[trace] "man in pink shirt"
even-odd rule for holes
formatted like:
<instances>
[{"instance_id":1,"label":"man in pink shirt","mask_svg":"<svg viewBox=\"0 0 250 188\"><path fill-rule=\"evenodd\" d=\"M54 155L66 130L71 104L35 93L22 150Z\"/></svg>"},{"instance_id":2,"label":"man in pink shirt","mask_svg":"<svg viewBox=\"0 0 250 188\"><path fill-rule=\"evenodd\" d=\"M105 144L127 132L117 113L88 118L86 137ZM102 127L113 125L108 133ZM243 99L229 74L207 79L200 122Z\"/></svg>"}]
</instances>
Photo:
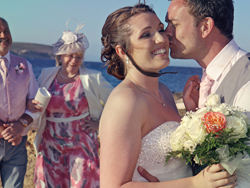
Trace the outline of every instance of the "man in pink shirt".
<instances>
[{"instance_id":1,"label":"man in pink shirt","mask_svg":"<svg viewBox=\"0 0 250 188\"><path fill-rule=\"evenodd\" d=\"M200 83L198 76L194 76L189 79L184 89L184 102L188 110L194 110L198 107L202 107L206 101L206 96L211 93L216 93L221 95L223 101L250 111L250 100L247 99L250 95L250 77L247 76L249 72L248 65L250 63L246 51L242 50L236 43L233 37L234 5L232 0L221 0L215 1L211 0L205 1L183 0L172 0L168 9L166 17L166 21L168 24L166 32L170 40L171 57L177 59L195 59L203 69L203 76ZM240 59L246 62L245 67L240 67ZM204 95L203 87L209 86L207 93ZM229 78L239 79L236 77L241 77L242 80L235 82ZM206 82L208 79L210 83ZM225 94L231 94L229 96Z\"/></svg>"},{"instance_id":2,"label":"man in pink shirt","mask_svg":"<svg viewBox=\"0 0 250 188\"><path fill-rule=\"evenodd\" d=\"M192 76L187 82L183 92L184 96L183 98L187 110L196 110L197 107L202 107L206 101L206 96L212 93L216 93L220 95L223 102L229 103L235 106L238 106L246 110L249 118L250 116L250 102L249 98L250 94L250 54L240 48L236 43L233 37L233 32L234 10L233 0L172 0L169 6L165 19L168 24L166 30L170 43L170 54L173 59L195 59L203 69L203 75L201 81L198 76ZM139 168L139 172L142 176L151 181L158 181L154 177L150 176L143 168ZM207 90L205 94L205 86Z\"/></svg>"},{"instance_id":3,"label":"man in pink shirt","mask_svg":"<svg viewBox=\"0 0 250 188\"><path fill-rule=\"evenodd\" d=\"M10 188L23 188L23 182L26 170L27 158L27 153L25 145L27 139L26 135L30 128L30 123L33 121L34 115L26 110L26 99L34 98L38 87L32 68L31 64L24 59L13 55L9 52L12 42L11 34L6 20L0 17L0 99L1 97L0 104L0 173L3 187Z\"/></svg>"},{"instance_id":4,"label":"man in pink shirt","mask_svg":"<svg viewBox=\"0 0 250 188\"><path fill-rule=\"evenodd\" d=\"M183 92L183 99L187 110L195 111L197 107L201 108L205 105L207 96L212 93L216 93L220 95L222 101L242 108L246 110L249 118L250 116L250 102L249 98L250 94L250 54L240 48L235 41L233 35L234 9L233 0L209 0L205 1L189 0L172 0L168 9L166 17L166 21L168 24L166 31L170 41L171 57L179 59L195 59L203 69L203 75L201 81L201 83L197 75L188 79Z\"/></svg>"}]
</instances>

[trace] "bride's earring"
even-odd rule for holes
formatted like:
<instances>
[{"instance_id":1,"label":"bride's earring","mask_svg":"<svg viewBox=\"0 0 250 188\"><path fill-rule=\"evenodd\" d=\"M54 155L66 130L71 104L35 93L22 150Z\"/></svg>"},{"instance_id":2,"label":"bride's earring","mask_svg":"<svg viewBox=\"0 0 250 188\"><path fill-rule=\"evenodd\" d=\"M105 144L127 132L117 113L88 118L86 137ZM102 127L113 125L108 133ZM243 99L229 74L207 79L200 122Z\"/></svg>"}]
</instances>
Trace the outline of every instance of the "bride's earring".
<instances>
[{"instance_id":1,"label":"bride's earring","mask_svg":"<svg viewBox=\"0 0 250 188\"><path fill-rule=\"evenodd\" d=\"M129 58L127 56L126 63L127 65L129 62Z\"/></svg>"}]
</instances>

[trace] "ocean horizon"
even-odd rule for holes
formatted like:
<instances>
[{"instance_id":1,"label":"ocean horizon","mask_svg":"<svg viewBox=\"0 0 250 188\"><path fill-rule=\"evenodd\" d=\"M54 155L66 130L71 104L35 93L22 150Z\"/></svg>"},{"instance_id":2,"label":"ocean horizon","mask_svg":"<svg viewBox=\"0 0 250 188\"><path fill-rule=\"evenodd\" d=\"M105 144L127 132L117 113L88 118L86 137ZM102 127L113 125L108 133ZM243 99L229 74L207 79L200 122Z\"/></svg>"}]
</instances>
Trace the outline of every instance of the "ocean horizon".
<instances>
[{"instance_id":1,"label":"ocean horizon","mask_svg":"<svg viewBox=\"0 0 250 188\"><path fill-rule=\"evenodd\" d=\"M169 66L162 70L162 72L175 72L175 74L165 74L161 76L160 75L159 81L163 83L168 86L173 93L182 92L186 82L189 77L195 75L199 75L200 78L202 74L202 69L199 67L189 67L173 66ZM114 87L118 85L121 81L112 76L107 73L105 65L101 62L97 62L85 61L84 66L88 68L97 70L101 71L105 79L113 85ZM37 79L40 74L42 69L44 68L51 67L55 66L55 60L53 59L31 59L27 58L27 59L32 65L34 73Z\"/></svg>"}]
</instances>

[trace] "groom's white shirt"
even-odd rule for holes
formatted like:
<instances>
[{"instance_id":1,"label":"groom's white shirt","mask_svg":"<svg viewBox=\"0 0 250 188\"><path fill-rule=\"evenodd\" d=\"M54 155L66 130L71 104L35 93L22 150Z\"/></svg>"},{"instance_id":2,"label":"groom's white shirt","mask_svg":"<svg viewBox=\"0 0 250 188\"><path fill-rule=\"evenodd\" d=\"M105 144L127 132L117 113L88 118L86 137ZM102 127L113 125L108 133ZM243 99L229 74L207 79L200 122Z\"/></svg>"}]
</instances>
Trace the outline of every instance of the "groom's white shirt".
<instances>
[{"instance_id":1,"label":"groom's white shirt","mask_svg":"<svg viewBox=\"0 0 250 188\"><path fill-rule=\"evenodd\" d=\"M237 61L239 59L244 55L248 53L247 52L241 49L236 43L233 39L217 54L217 55L211 62L207 67L206 70L207 74L213 79L214 79L214 84L213 84L211 89L211 93L215 93L224 78L230 70L231 68ZM248 111L247 115L250 119L250 81L249 81L238 91L234 99L233 106L238 106ZM239 75L234 75L237 76L241 76Z\"/></svg>"}]
</instances>

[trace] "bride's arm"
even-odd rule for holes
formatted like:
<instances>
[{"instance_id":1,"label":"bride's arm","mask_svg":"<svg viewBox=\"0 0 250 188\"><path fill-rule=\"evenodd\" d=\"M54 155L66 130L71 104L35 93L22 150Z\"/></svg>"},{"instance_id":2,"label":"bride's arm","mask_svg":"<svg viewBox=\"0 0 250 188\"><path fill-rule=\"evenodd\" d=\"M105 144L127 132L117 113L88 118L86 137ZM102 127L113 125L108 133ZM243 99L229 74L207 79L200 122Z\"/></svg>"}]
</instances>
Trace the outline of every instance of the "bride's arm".
<instances>
[{"instance_id":1,"label":"bride's arm","mask_svg":"<svg viewBox=\"0 0 250 188\"><path fill-rule=\"evenodd\" d=\"M112 91L106 104L100 120L100 131L99 129L100 137L100 187L105 188L113 188L124 187L132 181L132 178L137 161L140 151L142 134L141 136L143 120L145 122L145 112L147 109L145 106L145 102L141 102L141 96L137 96L133 91L125 90L118 90L117 88ZM144 106L140 105L144 103Z\"/></svg>"},{"instance_id":2,"label":"bride's arm","mask_svg":"<svg viewBox=\"0 0 250 188\"><path fill-rule=\"evenodd\" d=\"M111 94L105 106L100 122L100 140L101 144L100 155L100 187L103 188L163 188L202 188L200 187L214 188L224 184L233 180L234 176L229 179L224 179L228 176L227 172L220 172L219 176L212 171L218 172L221 168L211 168L207 171L202 171L203 173L193 177L164 182L133 182L132 178L139 154L140 151L143 125L147 115L147 108L144 104L142 97L137 98L130 93L125 91L118 91L114 90ZM224 188L233 188L235 185L225 186Z\"/></svg>"}]
</instances>

